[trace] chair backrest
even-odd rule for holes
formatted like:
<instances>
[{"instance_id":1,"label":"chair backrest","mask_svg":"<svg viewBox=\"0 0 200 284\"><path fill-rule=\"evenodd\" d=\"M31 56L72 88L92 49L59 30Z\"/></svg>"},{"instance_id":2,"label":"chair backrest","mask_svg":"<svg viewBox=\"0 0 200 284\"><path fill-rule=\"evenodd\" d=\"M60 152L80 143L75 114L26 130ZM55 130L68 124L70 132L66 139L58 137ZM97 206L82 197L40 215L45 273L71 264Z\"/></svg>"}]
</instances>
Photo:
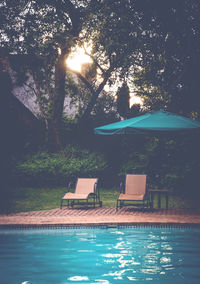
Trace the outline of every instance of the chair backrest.
<instances>
[{"instance_id":1,"label":"chair backrest","mask_svg":"<svg viewBox=\"0 0 200 284\"><path fill-rule=\"evenodd\" d=\"M146 175L139 175L130 174L126 175L125 192L125 194L144 195L146 192Z\"/></svg>"},{"instance_id":2,"label":"chair backrest","mask_svg":"<svg viewBox=\"0 0 200 284\"><path fill-rule=\"evenodd\" d=\"M81 194L85 194L94 193L95 187L95 183L97 183L98 179L96 178L78 178L76 186L75 193Z\"/></svg>"}]
</instances>

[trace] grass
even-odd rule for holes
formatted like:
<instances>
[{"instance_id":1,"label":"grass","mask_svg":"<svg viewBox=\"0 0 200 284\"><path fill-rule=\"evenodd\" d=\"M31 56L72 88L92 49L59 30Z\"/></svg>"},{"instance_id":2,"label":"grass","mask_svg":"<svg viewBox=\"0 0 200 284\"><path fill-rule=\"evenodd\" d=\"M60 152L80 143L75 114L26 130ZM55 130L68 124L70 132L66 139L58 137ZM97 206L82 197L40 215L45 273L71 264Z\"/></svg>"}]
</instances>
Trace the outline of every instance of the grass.
<instances>
[{"instance_id":1,"label":"grass","mask_svg":"<svg viewBox=\"0 0 200 284\"><path fill-rule=\"evenodd\" d=\"M0 214L21 212L28 211L33 211L46 210L60 207L60 202L62 197L67 190L64 188L54 188L56 189L48 188L19 188L17 189L13 189L8 192L2 196L0 204ZM179 209L194 208L198 207L197 200L190 200L186 198L180 196L170 195L169 198L169 208ZM103 207L104 206L116 207L116 201L119 194L119 189L100 189L100 193L101 199L103 203ZM165 201L163 197L161 201L162 206L164 206ZM154 203L157 207L157 201L156 197Z\"/></svg>"}]
</instances>

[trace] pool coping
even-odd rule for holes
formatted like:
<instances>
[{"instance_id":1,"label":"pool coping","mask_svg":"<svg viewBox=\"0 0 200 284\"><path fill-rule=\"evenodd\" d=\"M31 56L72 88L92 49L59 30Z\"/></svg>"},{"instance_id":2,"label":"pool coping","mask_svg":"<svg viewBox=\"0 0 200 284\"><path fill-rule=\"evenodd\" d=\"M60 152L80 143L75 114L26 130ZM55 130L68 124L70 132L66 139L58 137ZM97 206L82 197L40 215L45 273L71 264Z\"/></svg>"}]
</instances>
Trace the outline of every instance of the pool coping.
<instances>
[{"instance_id":1,"label":"pool coping","mask_svg":"<svg viewBox=\"0 0 200 284\"><path fill-rule=\"evenodd\" d=\"M142 211L126 209L123 208L116 212L115 208L109 207L102 207L104 208L86 209L62 209L57 208L49 210L34 211L28 212L23 212L14 214L0 215L0 228L34 228L49 227L47 228L56 227L93 227L104 226L108 228L123 226L175 226L177 227L184 226L200 227L200 211L190 210L166 210Z\"/></svg>"}]
</instances>

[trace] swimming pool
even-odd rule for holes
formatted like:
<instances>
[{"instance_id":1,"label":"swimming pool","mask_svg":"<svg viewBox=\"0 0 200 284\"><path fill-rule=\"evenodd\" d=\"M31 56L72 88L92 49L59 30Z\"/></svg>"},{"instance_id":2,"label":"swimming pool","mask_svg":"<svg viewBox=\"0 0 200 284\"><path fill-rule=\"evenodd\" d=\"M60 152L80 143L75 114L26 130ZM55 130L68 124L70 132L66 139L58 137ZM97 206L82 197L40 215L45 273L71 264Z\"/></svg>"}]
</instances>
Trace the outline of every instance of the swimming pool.
<instances>
[{"instance_id":1,"label":"swimming pool","mask_svg":"<svg viewBox=\"0 0 200 284\"><path fill-rule=\"evenodd\" d=\"M181 228L143 227L126 227L105 229L101 228L43 229L0 229L0 284L48 284L53 283L57 284L76 283L158 283L185 283L189 284L196 283L200 283L200 229Z\"/></svg>"}]
</instances>

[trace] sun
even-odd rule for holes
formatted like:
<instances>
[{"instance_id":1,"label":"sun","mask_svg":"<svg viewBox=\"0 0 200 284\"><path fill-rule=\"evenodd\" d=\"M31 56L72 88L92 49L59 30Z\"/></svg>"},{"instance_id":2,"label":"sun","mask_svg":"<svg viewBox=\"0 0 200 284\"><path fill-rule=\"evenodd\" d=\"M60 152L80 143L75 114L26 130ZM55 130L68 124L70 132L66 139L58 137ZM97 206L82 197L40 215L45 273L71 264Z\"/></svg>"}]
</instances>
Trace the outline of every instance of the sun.
<instances>
[{"instance_id":1,"label":"sun","mask_svg":"<svg viewBox=\"0 0 200 284\"><path fill-rule=\"evenodd\" d=\"M130 96L130 107L134 105L135 104L143 105L143 101L139 96L132 94Z\"/></svg>"},{"instance_id":2,"label":"sun","mask_svg":"<svg viewBox=\"0 0 200 284\"><path fill-rule=\"evenodd\" d=\"M85 49L80 47L76 47L70 54L66 60L66 63L67 67L73 71L81 72L82 65L85 63L92 63L92 58L91 60L90 56L85 53ZM91 48L92 47L87 47L86 49L88 53L90 52Z\"/></svg>"}]
</instances>

